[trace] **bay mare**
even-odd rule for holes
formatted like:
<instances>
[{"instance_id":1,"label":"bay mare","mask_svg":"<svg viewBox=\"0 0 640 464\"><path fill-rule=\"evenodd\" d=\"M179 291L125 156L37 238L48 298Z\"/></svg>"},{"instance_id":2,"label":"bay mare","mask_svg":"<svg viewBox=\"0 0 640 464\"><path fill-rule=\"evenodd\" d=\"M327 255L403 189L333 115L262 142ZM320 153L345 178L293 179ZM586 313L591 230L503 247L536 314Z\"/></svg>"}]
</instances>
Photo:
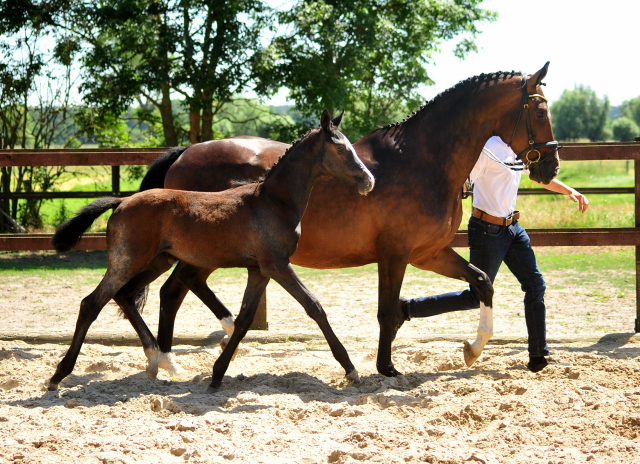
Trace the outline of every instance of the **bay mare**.
<instances>
[{"instance_id":1,"label":"bay mare","mask_svg":"<svg viewBox=\"0 0 640 464\"><path fill-rule=\"evenodd\" d=\"M548 64L529 77L512 71L483 74L467 79L439 95L406 120L374 131L353 144L358 156L376 177L376 189L366 197L359 196L337 179L323 178L315 184L302 224L302 233L297 250L291 258L292 264L319 269L350 267L378 262L379 284L378 315L380 330L377 370L387 376L398 375L391 358L391 344L404 320L399 304L399 296L407 264L472 284L479 290L481 302L478 336L472 343L466 342L464 350L466 365L472 365L493 333L492 297L493 288L483 272L472 266L449 246L462 217L461 189L488 138L497 135L510 143L516 154L532 146L529 142L543 143L553 140L549 109L540 84L549 69ZM202 191L216 191L263 176L288 146L280 142L253 137L233 137L170 150L152 165L141 185L141 189L157 187ZM158 343L166 358L171 349L175 316L189 288L199 287L215 269L180 264L162 288ZM552 145L529 157L531 178L542 183L549 183L559 170L559 159ZM228 311L215 296L210 296L208 306L216 314ZM526 125L531 127L531 141Z\"/></svg>"},{"instance_id":2,"label":"bay mare","mask_svg":"<svg viewBox=\"0 0 640 464\"><path fill-rule=\"evenodd\" d=\"M139 291L167 270L176 260L203 268L244 267L248 269L248 281L239 315L235 322L228 320L229 343L214 365L211 387L218 388L239 343L249 328L261 297L270 279L274 279L304 307L308 315L317 322L327 341L336 360L342 365L349 380L359 382L358 374L345 349L334 333L320 304L298 278L288 260L296 249L300 233L300 222L306 208L313 184L321 175L331 175L345 184L357 185L361 194L368 194L374 186L374 178L357 156L347 138L337 130L342 114L332 121L326 109L322 115L320 128L314 130L290 147L264 181L216 193L155 189L139 193L127 198L103 198L83 208L78 215L60 226L51 241L57 251L66 251L73 247L95 219L107 210L115 208L107 226L108 266L106 274L96 289L82 301L72 344L49 381L49 389L56 389L61 381L72 371L88 329L103 307L113 298L133 325L140 338L149 361L147 371L152 380L156 377L159 365L159 350L157 342L140 316L134 300L129 299L131 289ZM204 282L196 291L205 292L209 289Z\"/></svg>"}]
</instances>

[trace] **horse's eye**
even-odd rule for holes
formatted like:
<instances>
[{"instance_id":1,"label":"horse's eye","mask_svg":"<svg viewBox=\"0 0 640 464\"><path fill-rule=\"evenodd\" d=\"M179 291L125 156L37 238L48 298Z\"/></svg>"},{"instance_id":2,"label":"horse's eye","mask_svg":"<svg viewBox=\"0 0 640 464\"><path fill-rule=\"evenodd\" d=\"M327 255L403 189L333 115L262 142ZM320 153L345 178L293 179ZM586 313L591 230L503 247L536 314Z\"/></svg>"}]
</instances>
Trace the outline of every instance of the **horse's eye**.
<instances>
[{"instance_id":1,"label":"horse's eye","mask_svg":"<svg viewBox=\"0 0 640 464\"><path fill-rule=\"evenodd\" d=\"M342 152L344 151L344 146L342 145L338 145L337 147L337 151Z\"/></svg>"},{"instance_id":2,"label":"horse's eye","mask_svg":"<svg viewBox=\"0 0 640 464\"><path fill-rule=\"evenodd\" d=\"M545 119L546 117L546 112L544 111L536 111L536 117L539 119Z\"/></svg>"}]
</instances>

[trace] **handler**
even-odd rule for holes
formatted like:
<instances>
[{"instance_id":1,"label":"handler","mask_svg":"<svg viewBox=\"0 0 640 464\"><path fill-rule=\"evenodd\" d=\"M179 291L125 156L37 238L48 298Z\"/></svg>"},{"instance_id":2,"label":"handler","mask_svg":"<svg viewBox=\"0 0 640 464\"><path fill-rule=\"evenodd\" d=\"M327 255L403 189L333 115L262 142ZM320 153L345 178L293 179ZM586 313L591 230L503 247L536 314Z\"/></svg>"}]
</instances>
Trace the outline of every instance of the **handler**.
<instances>
[{"instance_id":1,"label":"handler","mask_svg":"<svg viewBox=\"0 0 640 464\"><path fill-rule=\"evenodd\" d=\"M468 224L468 240L470 248L470 263L485 272L493 282L503 261L518 280L524 293L524 312L528 334L529 370L535 372L542 370L548 363L545 357L549 355L546 339L545 308L544 297L546 286L544 279L538 267L528 234L518 223L519 212L515 210L518 190L522 173L529 173L514 152L500 137L494 136L488 140L469 178L474 183L473 212ZM479 293L471 284L467 290L401 301L405 319L427 317L454 311L480 308ZM554 178L548 185L538 184L551 191L567 195L578 204L579 211L584 213L590 204L585 196Z\"/></svg>"}]
</instances>

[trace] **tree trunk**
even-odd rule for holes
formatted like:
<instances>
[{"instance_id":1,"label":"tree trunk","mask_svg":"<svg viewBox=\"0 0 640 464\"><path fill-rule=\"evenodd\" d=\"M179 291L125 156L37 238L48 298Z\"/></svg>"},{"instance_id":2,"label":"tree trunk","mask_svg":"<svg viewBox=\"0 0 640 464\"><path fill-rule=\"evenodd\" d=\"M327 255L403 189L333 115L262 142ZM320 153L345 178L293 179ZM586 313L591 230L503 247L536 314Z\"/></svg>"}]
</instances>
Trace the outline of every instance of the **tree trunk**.
<instances>
[{"instance_id":1,"label":"tree trunk","mask_svg":"<svg viewBox=\"0 0 640 464\"><path fill-rule=\"evenodd\" d=\"M213 121L212 102L210 97L203 102L202 127L202 141L207 141L213 139L213 130L212 125Z\"/></svg>"},{"instance_id":2,"label":"tree trunk","mask_svg":"<svg viewBox=\"0 0 640 464\"><path fill-rule=\"evenodd\" d=\"M200 129L200 121L201 117L199 108L192 104L190 108L190 141L192 144L201 142Z\"/></svg>"},{"instance_id":3,"label":"tree trunk","mask_svg":"<svg viewBox=\"0 0 640 464\"><path fill-rule=\"evenodd\" d=\"M162 84L162 99L160 109L163 127L163 132L165 140L165 146L174 147L178 145L178 142L175 129L174 116L172 110L172 105L170 97L170 89L168 84Z\"/></svg>"}]
</instances>

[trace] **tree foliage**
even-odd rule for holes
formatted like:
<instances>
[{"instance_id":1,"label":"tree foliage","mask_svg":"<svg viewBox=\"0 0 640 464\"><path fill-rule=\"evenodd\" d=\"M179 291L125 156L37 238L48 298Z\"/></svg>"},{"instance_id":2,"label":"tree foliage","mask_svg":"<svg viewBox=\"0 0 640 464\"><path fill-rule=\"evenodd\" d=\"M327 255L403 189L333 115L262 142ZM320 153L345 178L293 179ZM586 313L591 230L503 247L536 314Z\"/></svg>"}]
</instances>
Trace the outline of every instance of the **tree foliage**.
<instances>
[{"instance_id":1,"label":"tree foliage","mask_svg":"<svg viewBox=\"0 0 640 464\"><path fill-rule=\"evenodd\" d=\"M496 13L479 8L480 0L441 1L357 0L346 2L338 0L302 1L295 2L293 7L278 14L279 31L258 61L258 91L264 94L274 93L284 86L290 90L290 97L295 101L297 109L310 125L325 107L334 113L346 108L348 115L344 129L353 138L358 138L378 126L400 117L415 108L422 99L418 92L418 85L431 83L426 68L441 42L463 34L456 48L456 54L461 58L476 49L473 40L477 35L479 22L494 20Z\"/></svg>"},{"instance_id":2,"label":"tree foliage","mask_svg":"<svg viewBox=\"0 0 640 464\"><path fill-rule=\"evenodd\" d=\"M65 57L59 48L49 53L44 43L46 38L53 33L51 19L64 3L60 1L43 1L39 3L31 0L16 2L0 0L0 34L4 35L0 45L0 147L4 149L25 148L48 148L54 143L64 147L77 143L72 126L74 109L69 98L73 80L70 73L72 55L68 52ZM0 167L0 192L49 192L64 171L63 167L27 167ZM0 200L0 207L6 215L0 215L0 231L16 229L16 220L28 227L39 228L43 225L40 215L41 199L20 200L14 198Z\"/></svg>"},{"instance_id":3,"label":"tree foliage","mask_svg":"<svg viewBox=\"0 0 640 464\"><path fill-rule=\"evenodd\" d=\"M107 121L122 114L140 96L159 110L165 143L170 146L176 145L186 137L191 143L212 139L214 117L237 95L248 89L252 78L251 72L254 55L261 47L261 37L268 19L268 9L261 0L106 0L99 2L76 0L70 14L73 18L70 31L84 48L83 60L84 80L82 87L86 103L95 110L94 116L103 118ZM187 125L179 124L172 100L173 95L179 95L188 109L189 119ZM152 113L147 113L150 123L155 123Z\"/></svg>"},{"instance_id":4,"label":"tree foliage","mask_svg":"<svg viewBox=\"0 0 640 464\"><path fill-rule=\"evenodd\" d=\"M620 109L622 114L627 117L633 120L640 127L640 96L636 97L636 98L629 100L623 102Z\"/></svg>"},{"instance_id":5,"label":"tree foliage","mask_svg":"<svg viewBox=\"0 0 640 464\"><path fill-rule=\"evenodd\" d=\"M612 133L615 140L623 142L633 141L635 137L640 136L640 129L638 125L634 120L628 117L623 116L613 121L612 126Z\"/></svg>"},{"instance_id":6,"label":"tree foliage","mask_svg":"<svg viewBox=\"0 0 640 464\"><path fill-rule=\"evenodd\" d=\"M564 90L559 99L553 103L550 109L552 114L555 137L560 140L575 140L586 138L592 141L602 140L610 109L610 105L607 95L602 99L598 98L595 91L591 90L589 86L578 85L572 90Z\"/></svg>"}]
</instances>

